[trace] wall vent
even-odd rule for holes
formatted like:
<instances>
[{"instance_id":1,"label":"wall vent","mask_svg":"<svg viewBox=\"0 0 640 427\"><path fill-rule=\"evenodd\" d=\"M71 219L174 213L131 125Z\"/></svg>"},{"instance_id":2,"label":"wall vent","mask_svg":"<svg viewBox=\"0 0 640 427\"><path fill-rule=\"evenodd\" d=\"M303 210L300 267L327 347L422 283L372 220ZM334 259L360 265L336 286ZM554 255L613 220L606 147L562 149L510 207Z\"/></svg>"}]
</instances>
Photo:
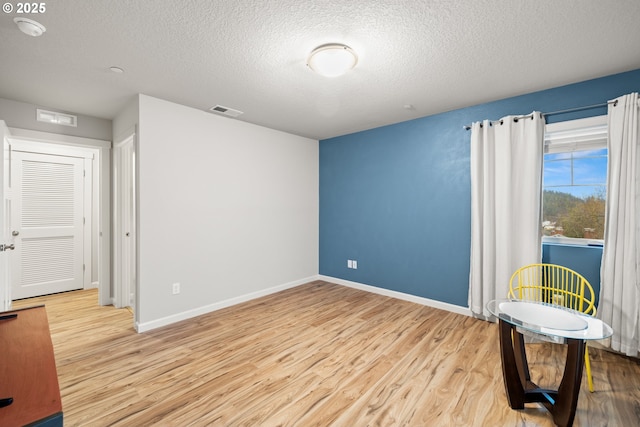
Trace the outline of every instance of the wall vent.
<instances>
[{"instance_id":1,"label":"wall vent","mask_svg":"<svg viewBox=\"0 0 640 427\"><path fill-rule=\"evenodd\" d=\"M77 127L77 116L68 114L50 111L45 110L41 109L37 109L37 121L56 124L74 127Z\"/></svg>"},{"instance_id":2,"label":"wall vent","mask_svg":"<svg viewBox=\"0 0 640 427\"><path fill-rule=\"evenodd\" d=\"M244 113L241 111L237 110L219 105L217 105L209 109L213 112L231 117L237 117Z\"/></svg>"}]
</instances>

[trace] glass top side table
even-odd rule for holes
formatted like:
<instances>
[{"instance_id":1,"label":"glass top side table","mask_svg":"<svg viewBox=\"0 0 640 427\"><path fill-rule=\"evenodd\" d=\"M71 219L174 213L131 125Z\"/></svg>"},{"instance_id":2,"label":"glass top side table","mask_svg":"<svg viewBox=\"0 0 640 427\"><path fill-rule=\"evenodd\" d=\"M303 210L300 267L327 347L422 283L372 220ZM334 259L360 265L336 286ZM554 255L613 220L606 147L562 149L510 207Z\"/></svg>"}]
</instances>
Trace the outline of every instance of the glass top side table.
<instances>
[{"instance_id":1,"label":"glass top side table","mask_svg":"<svg viewBox=\"0 0 640 427\"><path fill-rule=\"evenodd\" d=\"M546 303L509 299L489 301L487 308L499 321L500 347L504 382L509 404L512 409L523 409L525 403L540 402L551 412L555 423L559 426L571 426L574 419L582 376L586 341L607 338L613 334L611 327L600 320L585 314L559 306ZM543 389L531 381L521 329L553 338L557 342L568 344L564 374L561 382L557 390Z\"/></svg>"}]
</instances>

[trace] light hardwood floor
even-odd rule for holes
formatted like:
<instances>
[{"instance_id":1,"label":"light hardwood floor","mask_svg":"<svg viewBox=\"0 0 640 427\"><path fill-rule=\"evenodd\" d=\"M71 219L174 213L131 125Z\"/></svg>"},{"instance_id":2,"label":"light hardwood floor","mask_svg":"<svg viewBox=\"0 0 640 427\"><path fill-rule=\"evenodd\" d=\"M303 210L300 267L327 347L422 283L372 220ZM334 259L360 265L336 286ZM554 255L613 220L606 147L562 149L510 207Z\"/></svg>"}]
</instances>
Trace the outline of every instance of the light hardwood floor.
<instances>
[{"instance_id":1,"label":"light hardwood floor","mask_svg":"<svg viewBox=\"0 0 640 427\"><path fill-rule=\"evenodd\" d=\"M135 333L129 311L97 306L97 291L81 291L15 302L15 308L42 303L46 305L56 357L66 426L346 426L553 426L549 413L535 403L520 411L510 410L505 395L500 362L497 324L491 323L411 303L324 282L314 282L143 334ZM576 426L640 426L640 366L637 361L597 349L590 349L596 392L589 394L584 377L575 422ZM564 365L564 346L544 343L527 345L533 380L543 387L558 384Z\"/></svg>"}]
</instances>

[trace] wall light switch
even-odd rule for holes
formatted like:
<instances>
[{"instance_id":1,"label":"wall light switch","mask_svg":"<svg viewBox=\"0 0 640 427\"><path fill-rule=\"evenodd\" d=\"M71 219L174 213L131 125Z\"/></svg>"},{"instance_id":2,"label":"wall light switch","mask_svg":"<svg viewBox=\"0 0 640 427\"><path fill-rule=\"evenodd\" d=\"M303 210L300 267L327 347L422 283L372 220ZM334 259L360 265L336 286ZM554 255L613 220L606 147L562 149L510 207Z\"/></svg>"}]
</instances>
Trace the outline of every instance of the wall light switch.
<instances>
[{"instance_id":1,"label":"wall light switch","mask_svg":"<svg viewBox=\"0 0 640 427\"><path fill-rule=\"evenodd\" d=\"M352 267L353 269L357 269L357 262L356 260L352 260Z\"/></svg>"},{"instance_id":2,"label":"wall light switch","mask_svg":"<svg viewBox=\"0 0 640 427\"><path fill-rule=\"evenodd\" d=\"M353 262L352 260L348 260L347 263L347 267L351 269L352 267L353 269Z\"/></svg>"}]
</instances>

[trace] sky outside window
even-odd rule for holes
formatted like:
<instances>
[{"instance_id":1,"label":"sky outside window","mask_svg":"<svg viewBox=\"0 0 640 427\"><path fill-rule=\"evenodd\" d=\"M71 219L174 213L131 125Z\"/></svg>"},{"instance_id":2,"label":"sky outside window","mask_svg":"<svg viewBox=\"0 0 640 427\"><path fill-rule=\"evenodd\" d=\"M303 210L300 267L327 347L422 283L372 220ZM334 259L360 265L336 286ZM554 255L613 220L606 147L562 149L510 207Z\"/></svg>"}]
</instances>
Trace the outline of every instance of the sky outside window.
<instances>
[{"instance_id":1,"label":"sky outside window","mask_svg":"<svg viewBox=\"0 0 640 427\"><path fill-rule=\"evenodd\" d=\"M597 196L604 197L604 191L606 184L607 156L607 148L602 149L548 154L544 155L544 181L543 185L546 190L562 192L584 199L590 196Z\"/></svg>"}]
</instances>

